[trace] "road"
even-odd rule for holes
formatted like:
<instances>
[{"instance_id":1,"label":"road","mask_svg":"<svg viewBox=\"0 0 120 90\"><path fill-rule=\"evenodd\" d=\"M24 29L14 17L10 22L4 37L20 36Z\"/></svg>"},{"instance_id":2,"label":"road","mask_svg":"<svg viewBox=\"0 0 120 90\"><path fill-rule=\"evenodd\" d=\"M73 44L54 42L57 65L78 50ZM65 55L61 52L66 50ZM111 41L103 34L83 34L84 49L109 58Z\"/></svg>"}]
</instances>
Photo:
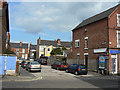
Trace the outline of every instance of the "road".
<instances>
[{"instance_id":1,"label":"road","mask_svg":"<svg viewBox=\"0 0 120 90\"><path fill-rule=\"evenodd\" d=\"M52 70L50 66L42 66L42 71L40 72L31 72L29 73L28 71L21 69L21 72L22 76L20 77L31 77L26 79L29 79L26 81L25 79L21 79L17 81L16 80L4 81L4 80L3 78L2 87L5 88L118 88L118 76L105 76L99 75L95 73L88 73L88 75L79 75L77 76L73 74L67 73L64 72L66 71L61 71L53 69ZM34 80L33 78L38 78ZM7 79L9 79L8 77Z\"/></svg>"}]
</instances>

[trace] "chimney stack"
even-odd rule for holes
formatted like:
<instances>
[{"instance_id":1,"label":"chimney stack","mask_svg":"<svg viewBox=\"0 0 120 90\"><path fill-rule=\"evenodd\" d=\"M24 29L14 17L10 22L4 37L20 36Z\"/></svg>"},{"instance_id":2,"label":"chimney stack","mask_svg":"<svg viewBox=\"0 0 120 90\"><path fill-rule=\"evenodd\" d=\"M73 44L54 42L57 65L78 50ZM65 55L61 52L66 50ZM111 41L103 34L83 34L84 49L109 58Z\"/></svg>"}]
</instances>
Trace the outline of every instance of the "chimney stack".
<instances>
[{"instance_id":1,"label":"chimney stack","mask_svg":"<svg viewBox=\"0 0 120 90\"><path fill-rule=\"evenodd\" d=\"M10 33L8 31L7 40L10 40Z\"/></svg>"},{"instance_id":2,"label":"chimney stack","mask_svg":"<svg viewBox=\"0 0 120 90\"><path fill-rule=\"evenodd\" d=\"M60 38L59 39L58 37L57 42L60 46Z\"/></svg>"},{"instance_id":3,"label":"chimney stack","mask_svg":"<svg viewBox=\"0 0 120 90\"><path fill-rule=\"evenodd\" d=\"M22 42L20 40L20 46L22 46Z\"/></svg>"},{"instance_id":4,"label":"chimney stack","mask_svg":"<svg viewBox=\"0 0 120 90\"><path fill-rule=\"evenodd\" d=\"M41 40L39 36L39 39L37 41L38 44L40 44Z\"/></svg>"},{"instance_id":5,"label":"chimney stack","mask_svg":"<svg viewBox=\"0 0 120 90\"><path fill-rule=\"evenodd\" d=\"M3 7L4 0L0 0L0 8L4 8Z\"/></svg>"}]
</instances>

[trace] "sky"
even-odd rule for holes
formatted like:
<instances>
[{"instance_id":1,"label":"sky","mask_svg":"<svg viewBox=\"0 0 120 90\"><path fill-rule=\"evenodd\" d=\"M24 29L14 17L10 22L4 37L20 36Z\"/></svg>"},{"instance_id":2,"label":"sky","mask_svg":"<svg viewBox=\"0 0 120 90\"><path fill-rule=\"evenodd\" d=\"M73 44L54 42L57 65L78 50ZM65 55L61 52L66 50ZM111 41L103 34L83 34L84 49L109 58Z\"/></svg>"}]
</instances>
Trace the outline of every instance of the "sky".
<instances>
[{"instance_id":1,"label":"sky","mask_svg":"<svg viewBox=\"0 0 120 90\"><path fill-rule=\"evenodd\" d=\"M72 30L80 23L84 20L88 18L104 11L118 4L116 3L118 2L9 2L9 15L11 40L12 42L15 41L19 41L30 42L33 44L37 44L37 40L39 37L43 40L56 40L60 37L61 41L72 41Z\"/></svg>"}]
</instances>

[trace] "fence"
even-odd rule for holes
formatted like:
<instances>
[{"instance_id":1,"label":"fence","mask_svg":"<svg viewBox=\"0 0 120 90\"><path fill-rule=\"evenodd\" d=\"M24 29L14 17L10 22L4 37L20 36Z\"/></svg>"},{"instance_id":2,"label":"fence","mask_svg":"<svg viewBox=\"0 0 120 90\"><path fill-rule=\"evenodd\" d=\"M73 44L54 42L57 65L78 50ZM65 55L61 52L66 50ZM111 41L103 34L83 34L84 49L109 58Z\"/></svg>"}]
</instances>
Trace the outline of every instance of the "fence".
<instances>
[{"instance_id":1,"label":"fence","mask_svg":"<svg viewBox=\"0 0 120 90\"><path fill-rule=\"evenodd\" d=\"M0 58L0 75L16 75L16 68L18 68L19 67L16 62L17 62L17 57L15 56L7 56L3 55L5 56L1 55ZM18 70L17 69L17 71L18 71Z\"/></svg>"}]
</instances>

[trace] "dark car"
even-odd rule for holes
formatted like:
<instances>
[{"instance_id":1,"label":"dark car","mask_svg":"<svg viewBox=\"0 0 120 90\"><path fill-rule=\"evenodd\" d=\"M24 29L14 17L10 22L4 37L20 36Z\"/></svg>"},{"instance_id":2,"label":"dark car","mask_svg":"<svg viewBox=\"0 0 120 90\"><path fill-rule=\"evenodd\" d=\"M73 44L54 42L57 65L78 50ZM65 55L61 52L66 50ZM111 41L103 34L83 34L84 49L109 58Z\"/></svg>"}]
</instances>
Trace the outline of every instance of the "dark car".
<instances>
[{"instance_id":1,"label":"dark car","mask_svg":"<svg viewBox=\"0 0 120 90\"><path fill-rule=\"evenodd\" d=\"M28 60L24 60L23 62L22 60L21 67L25 68L27 63L31 61Z\"/></svg>"},{"instance_id":2,"label":"dark car","mask_svg":"<svg viewBox=\"0 0 120 90\"><path fill-rule=\"evenodd\" d=\"M85 65L79 64L71 64L66 70L67 74L68 72L73 73L76 75L81 74L82 74L86 75L88 72L87 67L86 69Z\"/></svg>"},{"instance_id":3,"label":"dark car","mask_svg":"<svg viewBox=\"0 0 120 90\"><path fill-rule=\"evenodd\" d=\"M47 65L47 60L43 59L41 59L37 61L42 65Z\"/></svg>"},{"instance_id":4,"label":"dark car","mask_svg":"<svg viewBox=\"0 0 120 90\"><path fill-rule=\"evenodd\" d=\"M51 65L51 69L52 68L59 70L63 69L64 70L69 67L68 63L56 61L56 62Z\"/></svg>"}]
</instances>

